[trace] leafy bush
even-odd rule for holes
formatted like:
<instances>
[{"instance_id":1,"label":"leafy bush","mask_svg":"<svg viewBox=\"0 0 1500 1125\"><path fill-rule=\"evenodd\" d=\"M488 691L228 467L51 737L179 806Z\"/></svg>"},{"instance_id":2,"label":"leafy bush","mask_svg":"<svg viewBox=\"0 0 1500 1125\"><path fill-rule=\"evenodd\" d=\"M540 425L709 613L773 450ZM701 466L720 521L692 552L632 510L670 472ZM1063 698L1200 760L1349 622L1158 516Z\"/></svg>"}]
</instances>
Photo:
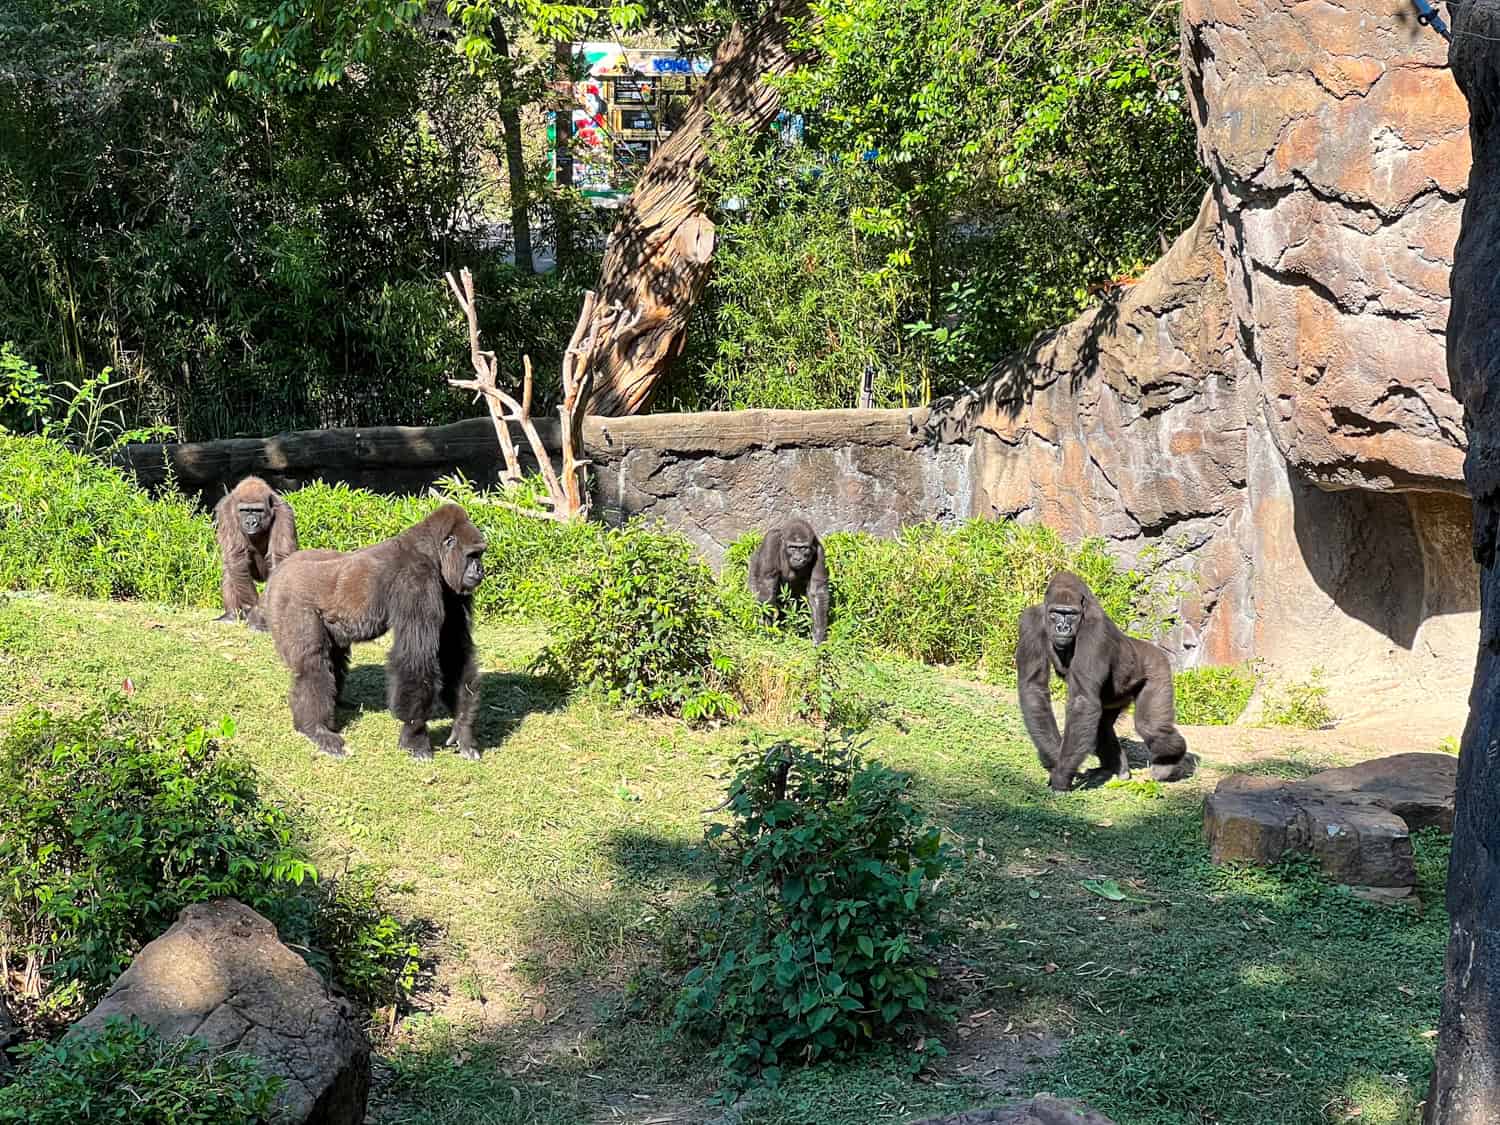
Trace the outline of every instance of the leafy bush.
<instances>
[{"instance_id":1,"label":"leafy bush","mask_svg":"<svg viewBox=\"0 0 1500 1125\"><path fill-rule=\"evenodd\" d=\"M28 962L46 978L48 1006L67 1009L96 999L143 945L161 934L187 904L234 896L272 920L288 943L320 950L333 975L361 999L378 999L409 966L411 946L391 930L400 925L375 909L369 890L346 894L337 883L319 886L292 815L261 798L256 773L248 763L223 751L217 739L233 732L227 723L215 734L175 719L150 719L116 704L73 718L32 708L13 719L0 749L0 950Z\"/></svg>"},{"instance_id":2,"label":"leafy bush","mask_svg":"<svg viewBox=\"0 0 1500 1125\"><path fill-rule=\"evenodd\" d=\"M712 576L685 538L630 527L605 533L581 553L563 576L549 615L556 625L557 639L544 656L545 664L572 682L602 687L611 700L646 711L671 713L694 712L688 717L705 717L715 707L715 698L707 698L706 674L715 666L714 649L722 621Z\"/></svg>"},{"instance_id":3,"label":"leafy bush","mask_svg":"<svg viewBox=\"0 0 1500 1125\"><path fill-rule=\"evenodd\" d=\"M24 588L100 598L125 597L210 606L217 597L220 573L212 527L186 498L171 492L152 499L122 473L42 438L0 436L0 589Z\"/></svg>"},{"instance_id":4,"label":"leafy bush","mask_svg":"<svg viewBox=\"0 0 1500 1125\"><path fill-rule=\"evenodd\" d=\"M995 679L1012 680L1017 623L1022 608L1040 601L1053 570L1068 567L1083 576L1114 620L1152 634L1163 629L1168 592L1142 572L1121 569L1099 540L1089 540L1072 549L1046 527L976 519L950 531L932 523L908 527L891 540L864 534L835 533L826 537L832 604L830 637L867 646L878 646L928 663L983 662ZM754 533L738 540L727 553L722 584L728 615L743 629L759 631L762 617L746 585L747 562L760 540Z\"/></svg>"},{"instance_id":5,"label":"leafy bush","mask_svg":"<svg viewBox=\"0 0 1500 1125\"><path fill-rule=\"evenodd\" d=\"M1241 666L1204 666L1177 673L1174 677L1174 692L1177 722L1189 725L1228 725L1236 721L1244 711L1256 685L1256 676L1252 668Z\"/></svg>"},{"instance_id":6,"label":"leafy bush","mask_svg":"<svg viewBox=\"0 0 1500 1125\"><path fill-rule=\"evenodd\" d=\"M37 1044L29 1050L30 1062L14 1084L0 1090L0 1125L257 1125L266 1120L283 1080L263 1074L255 1060L243 1054L208 1054L199 1040L187 1039L168 1042L138 1021L111 1020L102 1030L70 1036L54 1044Z\"/></svg>"},{"instance_id":7,"label":"leafy bush","mask_svg":"<svg viewBox=\"0 0 1500 1125\"><path fill-rule=\"evenodd\" d=\"M1285 726L1311 730L1323 729L1334 725L1336 716L1328 702L1329 688L1322 682L1323 672L1322 668L1313 668L1305 681L1273 684L1266 692L1261 722L1270 726Z\"/></svg>"},{"instance_id":8,"label":"leafy bush","mask_svg":"<svg viewBox=\"0 0 1500 1125\"><path fill-rule=\"evenodd\" d=\"M715 1042L715 1054L734 1076L776 1081L784 1064L846 1054L860 1045L902 1035L921 1020L947 1017L951 1010L929 993L936 976L933 889L956 858L909 800L909 779L863 759L846 735L811 748L788 741L746 751L729 791L730 824L713 824L706 835L720 845L721 872L714 884L714 903L702 934L702 964L687 974L677 1010L678 1024Z\"/></svg>"}]
</instances>

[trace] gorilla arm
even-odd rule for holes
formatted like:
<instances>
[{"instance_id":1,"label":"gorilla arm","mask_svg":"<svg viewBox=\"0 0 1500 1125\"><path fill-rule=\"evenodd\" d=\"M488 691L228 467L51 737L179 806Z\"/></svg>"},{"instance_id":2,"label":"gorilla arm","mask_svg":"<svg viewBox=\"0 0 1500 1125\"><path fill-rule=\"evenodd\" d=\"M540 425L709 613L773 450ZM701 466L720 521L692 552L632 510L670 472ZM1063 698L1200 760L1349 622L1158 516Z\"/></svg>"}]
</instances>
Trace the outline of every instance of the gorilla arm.
<instances>
[{"instance_id":1,"label":"gorilla arm","mask_svg":"<svg viewBox=\"0 0 1500 1125\"><path fill-rule=\"evenodd\" d=\"M215 534L222 561L221 595L225 613L217 621L233 622L248 614L259 604L253 576L250 571L249 551L238 523L234 492L229 492L221 499L214 509Z\"/></svg>"},{"instance_id":2,"label":"gorilla arm","mask_svg":"<svg viewBox=\"0 0 1500 1125\"><path fill-rule=\"evenodd\" d=\"M813 639L815 644L821 644L826 641L828 628L829 600L828 575L823 545L818 541L816 559L809 576L807 591L807 597L813 620Z\"/></svg>"},{"instance_id":3,"label":"gorilla arm","mask_svg":"<svg viewBox=\"0 0 1500 1125\"><path fill-rule=\"evenodd\" d=\"M443 612L441 585L434 563L426 567L408 567L389 576L387 620L393 625L394 637L387 663L387 692L389 709L403 723L399 745L417 758L428 759L433 756L426 724L433 707L441 677L439 643Z\"/></svg>"},{"instance_id":4,"label":"gorilla arm","mask_svg":"<svg viewBox=\"0 0 1500 1125\"><path fill-rule=\"evenodd\" d=\"M272 492L269 498L272 516L266 562L268 575L282 562L299 549L295 520L291 507L279 493Z\"/></svg>"},{"instance_id":5,"label":"gorilla arm","mask_svg":"<svg viewBox=\"0 0 1500 1125\"><path fill-rule=\"evenodd\" d=\"M480 755L474 744L474 724L479 702L480 677L470 634L470 608L463 600L446 592L444 598L445 610L438 657L442 682L442 697L454 718L447 745L456 746L464 759L478 760Z\"/></svg>"},{"instance_id":6,"label":"gorilla arm","mask_svg":"<svg viewBox=\"0 0 1500 1125\"><path fill-rule=\"evenodd\" d=\"M1016 656L1019 702L1026 728L1037 750L1042 766L1050 772L1057 764L1062 741L1051 706L1050 693L1051 663L1049 651L1050 646L1044 607L1032 606L1023 611L1020 620Z\"/></svg>"}]
</instances>

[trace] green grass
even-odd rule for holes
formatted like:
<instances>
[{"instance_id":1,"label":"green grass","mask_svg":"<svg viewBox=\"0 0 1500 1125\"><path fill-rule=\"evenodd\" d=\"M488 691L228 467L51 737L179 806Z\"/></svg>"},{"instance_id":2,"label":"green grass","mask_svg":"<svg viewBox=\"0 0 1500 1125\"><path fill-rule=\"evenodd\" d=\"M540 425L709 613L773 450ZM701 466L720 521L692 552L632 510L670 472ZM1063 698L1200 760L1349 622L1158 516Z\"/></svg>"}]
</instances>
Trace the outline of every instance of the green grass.
<instances>
[{"instance_id":1,"label":"green grass","mask_svg":"<svg viewBox=\"0 0 1500 1125\"><path fill-rule=\"evenodd\" d=\"M760 723L796 724L795 711L706 731L624 715L587 696L571 699L524 670L547 638L535 628L485 623L476 635L485 673L481 764L447 753L418 764L396 750L397 724L383 710L379 644L358 649L350 687L362 708L346 715L350 760L317 759L288 726L285 677L265 636L211 623L212 611L19 595L0 601L0 717L24 700L60 706L128 683L143 706L186 706L237 720L235 746L261 767L267 791L295 804L311 821L322 867L368 861L400 888L391 905L431 929L423 1007L377 1041L379 1121L403 1125L685 1121L756 1125L854 1125L997 1103L1008 1089L1082 1097L1121 1125L1295 1125L1356 1119L1364 1125L1407 1125L1430 1069L1446 932L1441 890L1447 844L1426 834L1416 841L1423 907L1373 907L1301 869L1223 870L1210 867L1201 836L1202 795L1234 764L1207 760L1189 783L1050 793L1007 693L905 662L848 660L842 690L871 704L871 756L916 775L918 799L969 857L950 881L945 916L953 937L944 984L961 1009L945 1058L914 1079L902 1054L789 1074L778 1090L756 1094L729 1114L709 1101L716 1086L701 1049L664 1040L661 1029L705 870L696 846L734 750ZM1034 1049L1033 1028L1062 1042L1055 1050Z\"/></svg>"}]
</instances>

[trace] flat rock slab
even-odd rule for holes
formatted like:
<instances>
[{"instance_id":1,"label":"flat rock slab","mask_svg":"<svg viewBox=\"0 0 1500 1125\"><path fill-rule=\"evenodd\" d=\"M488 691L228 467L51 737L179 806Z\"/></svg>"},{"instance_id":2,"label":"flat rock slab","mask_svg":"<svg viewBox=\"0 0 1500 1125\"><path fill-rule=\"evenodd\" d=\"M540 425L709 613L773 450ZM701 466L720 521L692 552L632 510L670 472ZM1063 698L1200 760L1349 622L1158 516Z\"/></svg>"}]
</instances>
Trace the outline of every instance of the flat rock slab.
<instances>
[{"instance_id":1,"label":"flat rock slab","mask_svg":"<svg viewBox=\"0 0 1500 1125\"><path fill-rule=\"evenodd\" d=\"M1026 1101L992 1109L969 1111L955 1115L926 1119L913 1125L1114 1125L1109 1119L1079 1103L1060 1100L1046 1094L1042 1094Z\"/></svg>"},{"instance_id":2,"label":"flat rock slab","mask_svg":"<svg viewBox=\"0 0 1500 1125\"><path fill-rule=\"evenodd\" d=\"M1329 878L1359 888L1369 888L1378 901L1396 900L1410 893L1416 876L1410 839L1411 831L1429 827L1452 831L1457 758L1441 753L1404 753L1322 772L1298 781L1243 775L1227 777L1205 801L1204 827L1214 864L1236 861L1273 864L1288 852L1314 855Z\"/></svg>"},{"instance_id":3,"label":"flat rock slab","mask_svg":"<svg viewBox=\"0 0 1500 1125\"><path fill-rule=\"evenodd\" d=\"M279 940L274 925L251 909L231 898L186 907L169 930L142 950L93 1011L67 1033L100 1028L111 1018L137 1018L169 1040L193 1036L214 1051L235 1050L257 1057L264 1071L286 1079L273 1119L276 1125L363 1125L369 1084L369 1045L346 1002L331 995L318 974Z\"/></svg>"}]
</instances>

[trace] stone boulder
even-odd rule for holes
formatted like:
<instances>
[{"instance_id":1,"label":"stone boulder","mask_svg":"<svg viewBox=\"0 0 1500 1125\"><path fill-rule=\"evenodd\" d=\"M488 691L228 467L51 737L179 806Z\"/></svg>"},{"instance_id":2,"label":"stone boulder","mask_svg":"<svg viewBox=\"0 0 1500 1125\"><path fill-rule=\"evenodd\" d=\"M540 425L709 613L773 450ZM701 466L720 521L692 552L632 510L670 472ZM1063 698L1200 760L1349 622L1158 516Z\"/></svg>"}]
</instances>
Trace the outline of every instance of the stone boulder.
<instances>
[{"instance_id":1,"label":"stone boulder","mask_svg":"<svg viewBox=\"0 0 1500 1125\"><path fill-rule=\"evenodd\" d=\"M332 996L317 973L279 940L274 925L251 909L232 899L186 907L168 932L146 946L91 1013L74 1025L69 1034L102 1027L109 1018L137 1018L170 1040L193 1036L215 1051L236 1050L256 1057L266 1072L286 1079L274 1119L277 1125L360 1125L364 1120L370 1074L370 1047L347 1002Z\"/></svg>"},{"instance_id":2,"label":"stone boulder","mask_svg":"<svg viewBox=\"0 0 1500 1125\"><path fill-rule=\"evenodd\" d=\"M955 1115L927 1119L914 1125L1113 1125L1109 1119L1079 1103L1057 1099L1047 1094L1040 1094L1027 1101L993 1109L969 1111Z\"/></svg>"},{"instance_id":3,"label":"stone boulder","mask_svg":"<svg viewBox=\"0 0 1500 1125\"><path fill-rule=\"evenodd\" d=\"M1457 758L1436 753L1404 753L1327 771L1296 781L1246 775L1230 776L1205 801L1204 828L1214 864L1236 861L1272 863L1288 851L1314 855L1326 874L1337 882L1372 890L1371 898L1397 899L1410 894L1416 875L1409 832L1430 826L1451 832L1453 821Z\"/></svg>"}]
</instances>

